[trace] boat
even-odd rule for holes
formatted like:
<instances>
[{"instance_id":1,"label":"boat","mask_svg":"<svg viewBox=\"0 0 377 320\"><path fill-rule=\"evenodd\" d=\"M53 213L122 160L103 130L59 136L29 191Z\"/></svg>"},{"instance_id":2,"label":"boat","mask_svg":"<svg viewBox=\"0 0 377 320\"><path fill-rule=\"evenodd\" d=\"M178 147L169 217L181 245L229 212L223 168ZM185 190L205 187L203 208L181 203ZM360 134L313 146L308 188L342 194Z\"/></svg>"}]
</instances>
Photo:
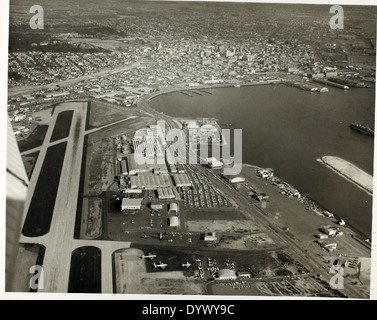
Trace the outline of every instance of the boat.
<instances>
[{"instance_id":1,"label":"boat","mask_svg":"<svg viewBox=\"0 0 377 320\"><path fill-rule=\"evenodd\" d=\"M351 129L355 130L368 135L374 135L374 131L373 129L368 126L370 125L358 123L352 123L350 126Z\"/></svg>"}]
</instances>

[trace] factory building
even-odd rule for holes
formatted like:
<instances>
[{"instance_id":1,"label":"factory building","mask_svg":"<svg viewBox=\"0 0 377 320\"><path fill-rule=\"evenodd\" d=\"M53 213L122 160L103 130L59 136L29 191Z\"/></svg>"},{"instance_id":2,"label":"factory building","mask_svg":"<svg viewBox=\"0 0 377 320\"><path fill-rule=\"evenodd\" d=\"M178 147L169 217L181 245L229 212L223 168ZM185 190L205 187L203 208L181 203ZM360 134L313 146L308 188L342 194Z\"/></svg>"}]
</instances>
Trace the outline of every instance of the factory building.
<instances>
[{"instance_id":1,"label":"factory building","mask_svg":"<svg viewBox=\"0 0 377 320\"><path fill-rule=\"evenodd\" d=\"M208 232L204 234L204 241L217 241L217 237L215 232Z\"/></svg>"},{"instance_id":2,"label":"factory building","mask_svg":"<svg viewBox=\"0 0 377 320\"><path fill-rule=\"evenodd\" d=\"M177 216L173 216L169 218L168 217L169 222L169 226L171 227L175 227L175 228L179 227L179 218Z\"/></svg>"},{"instance_id":3,"label":"factory building","mask_svg":"<svg viewBox=\"0 0 377 320\"><path fill-rule=\"evenodd\" d=\"M237 279L237 277L235 271L231 269L220 269L218 272L218 276L214 279L219 280L233 280Z\"/></svg>"},{"instance_id":4,"label":"factory building","mask_svg":"<svg viewBox=\"0 0 377 320\"><path fill-rule=\"evenodd\" d=\"M322 247L328 251L331 252L335 250L336 250L337 246L337 243L330 243L326 241L317 241L321 246Z\"/></svg>"},{"instance_id":5,"label":"factory building","mask_svg":"<svg viewBox=\"0 0 377 320\"><path fill-rule=\"evenodd\" d=\"M329 236L335 236L337 232L337 229L334 228L329 225L326 225L322 227L322 231Z\"/></svg>"},{"instance_id":6,"label":"factory building","mask_svg":"<svg viewBox=\"0 0 377 320\"><path fill-rule=\"evenodd\" d=\"M139 173L147 172L148 170L145 160L144 161L143 163L139 163L139 161L136 161L135 156L135 154L131 154L126 158L128 159L129 175L131 176L135 175Z\"/></svg>"},{"instance_id":7,"label":"factory building","mask_svg":"<svg viewBox=\"0 0 377 320\"><path fill-rule=\"evenodd\" d=\"M158 189L157 187L157 193L158 199L162 200L175 199L175 195L171 187L163 188L159 187Z\"/></svg>"},{"instance_id":8,"label":"factory building","mask_svg":"<svg viewBox=\"0 0 377 320\"><path fill-rule=\"evenodd\" d=\"M119 164L120 164L120 174L123 175L128 175L128 167L126 159L122 159Z\"/></svg>"},{"instance_id":9,"label":"factory building","mask_svg":"<svg viewBox=\"0 0 377 320\"><path fill-rule=\"evenodd\" d=\"M152 201L150 204L151 209L154 210L162 210L163 208L163 203L156 201Z\"/></svg>"},{"instance_id":10,"label":"factory building","mask_svg":"<svg viewBox=\"0 0 377 320\"><path fill-rule=\"evenodd\" d=\"M170 203L169 206L169 213L172 212L178 213L179 212L179 208L177 203Z\"/></svg>"},{"instance_id":11,"label":"factory building","mask_svg":"<svg viewBox=\"0 0 377 320\"><path fill-rule=\"evenodd\" d=\"M251 278L251 273L248 271L238 271L237 273L238 277L243 278Z\"/></svg>"},{"instance_id":12,"label":"factory building","mask_svg":"<svg viewBox=\"0 0 377 320\"><path fill-rule=\"evenodd\" d=\"M223 162L222 162L217 159L213 157L207 159L208 165L211 169L221 169L223 166Z\"/></svg>"},{"instance_id":13,"label":"factory building","mask_svg":"<svg viewBox=\"0 0 377 320\"><path fill-rule=\"evenodd\" d=\"M123 190L123 194L124 194L129 198L142 198L143 196L143 190L139 189L125 189Z\"/></svg>"},{"instance_id":14,"label":"factory building","mask_svg":"<svg viewBox=\"0 0 377 320\"><path fill-rule=\"evenodd\" d=\"M151 128L146 129L140 133L137 137L134 138L133 143L134 152L140 154L147 159L165 159L164 151L166 143L163 138L163 132L159 126L151 126Z\"/></svg>"},{"instance_id":15,"label":"factory building","mask_svg":"<svg viewBox=\"0 0 377 320\"><path fill-rule=\"evenodd\" d=\"M237 176L223 175L224 178L231 183L237 184L235 183L241 183L245 181L245 178Z\"/></svg>"},{"instance_id":16,"label":"factory building","mask_svg":"<svg viewBox=\"0 0 377 320\"><path fill-rule=\"evenodd\" d=\"M148 172L152 172L156 174L168 174L168 172L169 172L166 164L165 159L160 159L156 158L158 159L148 159L146 160L146 164L148 171Z\"/></svg>"},{"instance_id":17,"label":"factory building","mask_svg":"<svg viewBox=\"0 0 377 320\"><path fill-rule=\"evenodd\" d=\"M122 200L121 209L122 211L133 210L139 210L141 209L141 205L142 199L137 199L123 198Z\"/></svg>"},{"instance_id":18,"label":"factory building","mask_svg":"<svg viewBox=\"0 0 377 320\"><path fill-rule=\"evenodd\" d=\"M168 174L158 174L160 175L149 173L144 173L136 176L130 176L131 189L157 190L157 188L161 188L170 187L171 185L171 180Z\"/></svg>"},{"instance_id":19,"label":"factory building","mask_svg":"<svg viewBox=\"0 0 377 320\"><path fill-rule=\"evenodd\" d=\"M172 174L173 179L176 186L179 187L191 187L192 185L192 184L189 179L187 174Z\"/></svg>"}]
</instances>

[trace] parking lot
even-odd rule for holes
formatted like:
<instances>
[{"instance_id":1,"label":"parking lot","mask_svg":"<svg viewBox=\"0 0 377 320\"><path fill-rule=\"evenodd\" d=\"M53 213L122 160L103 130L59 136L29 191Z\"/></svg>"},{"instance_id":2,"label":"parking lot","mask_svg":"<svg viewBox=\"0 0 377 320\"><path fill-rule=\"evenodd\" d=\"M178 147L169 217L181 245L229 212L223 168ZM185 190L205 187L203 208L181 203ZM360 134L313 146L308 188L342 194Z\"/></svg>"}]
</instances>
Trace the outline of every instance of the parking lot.
<instances>
[{"instance_id":1,"label":"parking lot","mask_svg":"<svg viewBox=\"0 0 377 320\"><path fill-rule=\"evenodd\" d=\"M192 184L192 188L187 188L183 190L183 195L182 195L184 207L189 208L205 208L228 207L232 205L212 186L208 183L208 179L203 175L199 173L194 171L190 166L186 166L188 178Z\"/></svg>"}]
</instances>

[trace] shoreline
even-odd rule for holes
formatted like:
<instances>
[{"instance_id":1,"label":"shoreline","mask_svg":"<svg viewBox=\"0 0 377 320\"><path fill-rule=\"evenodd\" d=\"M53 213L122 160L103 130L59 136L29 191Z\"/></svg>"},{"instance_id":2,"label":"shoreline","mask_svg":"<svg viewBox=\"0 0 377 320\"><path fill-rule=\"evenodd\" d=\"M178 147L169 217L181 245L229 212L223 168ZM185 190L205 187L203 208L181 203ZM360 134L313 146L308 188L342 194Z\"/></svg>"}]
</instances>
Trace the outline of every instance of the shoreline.
<instances>
[{"instance_id":1,"label":"shoreline","mask_svg":"<svg viewBox=\"0 0 377 320\"><path fill-rule=\"evenodd\" d=\"M171 88L167 88L163 90L147 94L139 98L136 102L136 106L140 108L143 104L147 108L155 112L159 112L152 107L151 108L150 101L153 99L164 94L183 91L196 90L202 89L203 90L207 89L228 88L236 88L235 84L218 84L218 85L187 87L183 87L179 88L175 87ZM356 235L364 240L363 244L369 247L372 242L364 242L366 239L371 240L371 236L369 236L365 233L361 231L357 228L347 223L347 227ZM248 83L238 85L241 87L255 86L264 85L275 85L279 84L288 85L282 80L276 80L273 82L268 82ZM323 211L328 211L324 206L320 204L314 199L313 200L310 196L306 198ZM249 164L242 164L256 169L264 169L255 165ZM177 119L180 117L173 117L169 115L165 114L166 115L173 119ZM339 220L342 218L334 214L334 217Z\"/></svg>"},{"instance_id":2,"label":"shoreline","mask_svg":"<svg viewBox=\"0 0 377 320\"><path fill-rule=\"evenodd\" d=\"M304 205L306 204L311 205L311 210L315 213L323 216L336 223L332 220L340 221L342 219L338 215L331 213L334 217L329 217L324 214L324 212L331 212L326 207L319 203L309 195L302 195L306 193L301 193L301 191L297 189L289 183L282 179L276 176L273 177L281 182L299 191L301 195L301 197L297 199ZM371 249L371 238L363 232L359 230L354 226L346 221L345 228L349 229L352 233L352 237L357 240L369 249ZM265 168L250 164L244 164L242 165L256 170L265 169ZM367 238L370 242L366 242ZM272 182L268 179L264 179L266 180Z\"/></svg>"},{"instance_id":3,"label":"shoreline","mask_svg":"<svg viewBox=\"0 0 377 320\"><path fill-rule=\"evenodd\" d=\"M373 177L353 164L343 159L338 157L328 156L324 156L316 160L322 163L342 177L355 185L366 192L368 195L373 196Z\"/></svg>"}]
</instances>

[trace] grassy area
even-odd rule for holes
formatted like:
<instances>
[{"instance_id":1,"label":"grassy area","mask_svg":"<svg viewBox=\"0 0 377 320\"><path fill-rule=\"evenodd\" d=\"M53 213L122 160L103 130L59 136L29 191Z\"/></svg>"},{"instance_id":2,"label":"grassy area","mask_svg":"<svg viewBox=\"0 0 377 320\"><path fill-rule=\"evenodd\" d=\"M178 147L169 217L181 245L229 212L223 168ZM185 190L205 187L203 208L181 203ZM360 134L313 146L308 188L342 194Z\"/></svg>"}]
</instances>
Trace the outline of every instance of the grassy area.
<instances>
[{"instance_id":1,"label":"grassy area","mask_svg":"<svg viewBox=\"0 0 377 320\"><path fill-rule=\"evenodd\" d=\"M38 125L33 131L26 139L20 140L18 141L18 145L20 152L22 152L38 147L42 145L46 134L47 133L48 125Z\"/></svg>"},{"instance_id":2,"label":"grassy area","mask_svg":"<svg viewBox=\"0 0 377 320\"><path fill-rule=\"evenodd\" d=\"M27 174L29 179L31 178L34 168L35 165L39 155L39 151L26 155L23 155L22 158L25 168Z\"/></svg>"},{"instance_id":3,"label":"grassy area","mask_svg":"<svg viewBox=\"0 0 377 320\"><path fill-rule=\"evenodd\" d=\"M129 112L125 110L121 110L113 108L109 106L102 102L96 101L92 101L88 107L88 111L89 119L87 125L87 129L99 127L119 120L124 119L130 116Z\"/></svg>"}]
</instances>

